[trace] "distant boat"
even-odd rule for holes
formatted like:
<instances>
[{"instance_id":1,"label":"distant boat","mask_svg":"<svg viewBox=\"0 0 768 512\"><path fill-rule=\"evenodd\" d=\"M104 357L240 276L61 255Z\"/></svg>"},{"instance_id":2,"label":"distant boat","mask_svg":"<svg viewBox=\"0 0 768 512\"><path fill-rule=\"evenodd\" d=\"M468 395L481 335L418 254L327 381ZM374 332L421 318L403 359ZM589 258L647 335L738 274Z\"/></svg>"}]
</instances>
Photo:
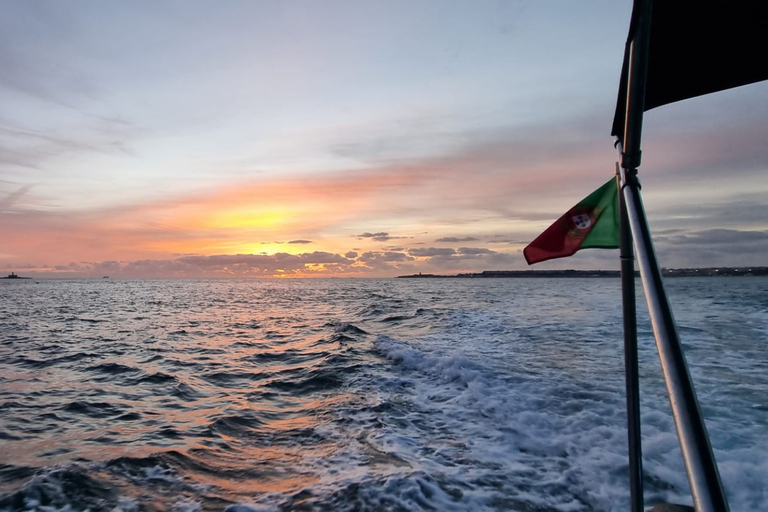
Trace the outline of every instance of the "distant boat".
<instances>
[{"instance_id":1,"label":"distant boat","mask_svg":"<svg viewBox=\"0 0 768 512\"><path fill-rule=\"evenodd\" d=\"M17 275L13 272L6 277L2 278L3 279L32 279L29 277L22 277Z\"/></svg>"},{"instance_id":2,"label":"distant boat","mask_svg":"<svg viewBox=\"0 0 768 512\"><path fill-rule=\"evenodd\" d=\"M103 279L109 279L109 276L105 275L104 277L103 275Z\"/></svg>"}]
</instances>

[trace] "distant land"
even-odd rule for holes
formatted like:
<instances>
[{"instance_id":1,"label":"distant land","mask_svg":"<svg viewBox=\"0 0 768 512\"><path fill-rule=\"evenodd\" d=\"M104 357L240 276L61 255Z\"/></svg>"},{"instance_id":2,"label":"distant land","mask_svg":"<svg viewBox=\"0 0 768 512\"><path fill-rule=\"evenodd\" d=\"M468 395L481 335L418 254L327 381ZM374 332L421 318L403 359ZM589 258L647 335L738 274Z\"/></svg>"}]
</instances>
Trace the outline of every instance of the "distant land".
<instances>
[{"instance_id":1,"label":"distant land","mask_svg":"<svg viewBox=\"0 0 768 512\"><path fill-rule=\"evenodd\" d=\"M32 279L29 277L25 277L19 276L13 272L6 277L0 277L0 279Z\"/></svg>"},{"instance_id":2,"label":"distant land","mask_svg":"<svg viewBox=\"0 0 768 512\"><path fill-rule=\"evenodd\" d=\"M464 273L449 275L419 273L410 275L398 276L398 278L616 278L620 277L620 270L570 270L521 270L517 271L505 270L484 271L479 273ZM768 267L712 267L710 268L662 269L662 276L667 277L743 277L768 276ZM634 272L639 277L639 271Z\"/></svg>"}]
</instances>

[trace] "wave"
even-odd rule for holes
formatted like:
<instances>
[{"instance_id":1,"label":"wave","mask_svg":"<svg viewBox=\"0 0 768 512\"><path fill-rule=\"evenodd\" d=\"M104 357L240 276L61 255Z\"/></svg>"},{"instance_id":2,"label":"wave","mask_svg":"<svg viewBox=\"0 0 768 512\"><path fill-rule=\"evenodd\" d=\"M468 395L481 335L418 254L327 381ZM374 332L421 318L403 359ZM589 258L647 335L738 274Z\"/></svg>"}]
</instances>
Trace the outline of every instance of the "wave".
<instances>
[{"instance_id":1,"label":"wave","mask_svg":"<svg viewBox=\"0 0 768 512\"><path fill-rule=\"evenodd\" d=\"M336 389L340 387L343 381L331 370L325 370L323 371L317 371L313 372L307 377L295 379L283 379L270 382L265 387L279 390L297 396L301 396L321 391L327 391Z\"/></svg>"},{"instance_id":2,"label":"wave","mask_svg":"<svg viewBox=\"0 0 768 512\"><path fill-rule=\"evenodd\" d=\"M79 352L77 353L53 357L49 359L37 359L25 356L19 356L9 359L7 363L29 368L47 368L53 366L80 361L80 360L93 358L98 356L97 354L88 352Z\"/></svg>"},{"instance_id":3,"label":"wave","mask_svg":"<svg viewBox=\"0 0 768 512\"><path fill-rule=\"evenodd\" d=\"M125 412L125 408L104 402L90 402L82 400L78 400L69 403L61 407L60 410L64 412L87 416L93 418L106 418L119 416Z\"/></svg>"}]
</instances>

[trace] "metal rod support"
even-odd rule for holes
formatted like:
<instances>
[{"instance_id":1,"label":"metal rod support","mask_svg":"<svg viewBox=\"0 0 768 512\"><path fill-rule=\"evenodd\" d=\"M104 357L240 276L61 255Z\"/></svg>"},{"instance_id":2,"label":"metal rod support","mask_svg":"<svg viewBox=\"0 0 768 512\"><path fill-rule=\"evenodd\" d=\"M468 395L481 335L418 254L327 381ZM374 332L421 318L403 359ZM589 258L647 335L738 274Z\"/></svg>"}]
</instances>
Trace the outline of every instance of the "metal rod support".
<instances>
[{"instance_id":1,"label":"metal rod support","mask_svg":"<svg viewBox=\"0 0 768 512\"><path fill-rule=\"evenodd\" d=\"M671 310L664 288L637 182L636 170L622 169L622 194L625 200L645 294L666 385L695 507L696 512L725 512L729 510L707 432L676 328Z\"/></svg>"},{"instance_id":2,"label":"metal rod support","mask_svg":"<svg viewBox=\"0 0 768 512\"><path fill-rule=\"evenodd\" d=\"M620 224L620 248L624 344L627 421L629 472L631 512L643 512L644 507L640 401L638 358L634 258L632 235L628 221L626 206L621 190L619 167L617 163L617 186L619 190Z\"/></svg>"},{"instance_id":3,"label":"metal rod support","mask_svg":"<svg viewBox=\"0 0 768 512\"><path fill-rule=\"evenodd\" d=\"M641 6L635 34L630 44L627 81L625 121L622 144L619 148L621 168L635 170L640 166L641 158L641 142L648 62L648 53L652 4L652 0L636 0L636 8Z\"/></svg>"},{"instance_id":4,"label":"metal rod support","mask_svg":"<svg viewBox=\"0 0 768 512\"><path fill-rule=\"evenodd\" d=\"M725 497L714 457L668 301L664 290L640 193L637 175L641 153L640 146L645 99L648 53L651 29L652 0L636 0L633 21L637 23L630 43L626 98L624 136L617 146L620 155L622 195L624 199L658 351L695 506L696 512L727 512L729 508Z\"/></svg>"}]
</instances>

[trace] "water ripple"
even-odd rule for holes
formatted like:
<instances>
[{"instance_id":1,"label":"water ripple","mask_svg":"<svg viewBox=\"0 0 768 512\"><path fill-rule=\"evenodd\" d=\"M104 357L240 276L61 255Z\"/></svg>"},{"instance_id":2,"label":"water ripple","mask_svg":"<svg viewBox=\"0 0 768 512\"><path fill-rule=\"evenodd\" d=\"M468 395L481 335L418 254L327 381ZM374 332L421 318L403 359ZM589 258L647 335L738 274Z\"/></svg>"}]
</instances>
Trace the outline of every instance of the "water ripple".
<instances>
[{"instance_id":1,"label":"water ripple","mask_svg":"<svg viewBox=\"0 0 768 512\"><path fill-rule=\"evenodd\" d=\"M469 510L610 511L627 509L626 452L618 283L610 280L406 280L172 280L41 281L36 287L0 283L0 511L66 511L211 510L284 512L290 510ZM670 294L682 307L676 311L733 510L763 510L768 505L764 493L768 415L767 304L765 280L676 281ZM648 500L686 502L687 484L646 315L640 319L641 356Z\"/></svg>"}]
</instances>

